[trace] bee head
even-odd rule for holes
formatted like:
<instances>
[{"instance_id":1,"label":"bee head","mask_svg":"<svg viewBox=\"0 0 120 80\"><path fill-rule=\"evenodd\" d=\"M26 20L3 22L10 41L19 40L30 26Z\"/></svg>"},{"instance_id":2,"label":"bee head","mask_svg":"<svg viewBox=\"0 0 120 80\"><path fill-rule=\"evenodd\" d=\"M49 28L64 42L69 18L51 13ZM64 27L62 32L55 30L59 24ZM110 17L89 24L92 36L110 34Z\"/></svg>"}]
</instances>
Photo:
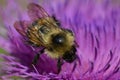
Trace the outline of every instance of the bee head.
<instances>
[{"instance_id":1,"label":"bee head","mask_svg":"<svg viewBox=\"0 0 120 80\"><path fill-rule=\"evenodd\" d=\"M74 45L70 51L67 51L64 53L62 58L67 62L72 63L77 57L76 53L76 49Z\"/></svg>"}]
</instances>

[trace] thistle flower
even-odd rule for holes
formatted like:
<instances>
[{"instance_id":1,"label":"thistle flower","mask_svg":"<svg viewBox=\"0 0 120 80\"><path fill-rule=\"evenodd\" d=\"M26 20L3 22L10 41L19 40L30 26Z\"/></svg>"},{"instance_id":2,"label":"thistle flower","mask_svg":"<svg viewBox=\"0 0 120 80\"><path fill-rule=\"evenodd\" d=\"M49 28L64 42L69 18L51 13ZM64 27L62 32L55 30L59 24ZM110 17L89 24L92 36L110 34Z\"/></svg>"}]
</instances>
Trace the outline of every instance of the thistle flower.
<instances>
[{"instance_id":1,"label":"thistle flower","mask_svg":"<svg viewBox=\"0 0 120 80\"><path fill-rule=\"evenodd\" d=\"M0 54L0 73L1 77L0 78L4 80L15 79L20 78L29 80L33 79L44 80L54 79L59 80L79 80L77 79L84 80L119 80L120 78L120 46L120 35L119 37L120 31L120 2L116 0L83 0L73 0L65 1L61 0L61 1L52 0L46 1L48 0L40 1L35 0L34 3L37 3L43 6L43 7L51 16L54 15L60 22L63 28L67 28L72 30L74 32L77 44L79 45L79 48L77 48L77 54L79 58L80 64L77 62L74 72L71 72L74 65L74 63L69 64L65 62L62 67L60 74L56 74L57 68L56 64L56 60L52 59L44 54L40 56L40 58L36 66L32 66L31 63L37 51L36 49L25 43L24 38L24 37L19 34L15 29L13 24L17 21L31 20L30 19L26 10L27 9L23 10L22 6L13 0L8 0L10 1L5 1L7 2L7 6L3 8L3 7L0 8L1 10L1 14L0 12L5 28L6 26L8 38L3 38L1 35L0 40L0 47L4 49L7 53L8 54ZM20 25L22 26L17 26L20 27L25 25ZM30 1L28 2L32 2L34 1ZM6 52L2 52L0 53L4 53Z\"/></svg>"}]
</instances>

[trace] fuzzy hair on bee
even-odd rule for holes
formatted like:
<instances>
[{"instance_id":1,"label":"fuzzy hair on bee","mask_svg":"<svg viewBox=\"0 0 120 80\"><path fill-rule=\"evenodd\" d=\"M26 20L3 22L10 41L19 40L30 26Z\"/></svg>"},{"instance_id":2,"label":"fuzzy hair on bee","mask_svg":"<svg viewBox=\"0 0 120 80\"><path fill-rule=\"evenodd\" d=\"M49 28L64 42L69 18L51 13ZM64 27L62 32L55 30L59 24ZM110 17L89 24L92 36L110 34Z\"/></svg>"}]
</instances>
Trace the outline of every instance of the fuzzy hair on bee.
<instances>
[{"instance_id":1,"label":"fuzzy hair on bee","mask_svg":"<svg viewBox=\"0 0 120 80\"><path fill-rule=\"evenodd\" d=\"M44 49L37 53L37 54L33 60L33 64L36 64L38 59L39 59L39 56L43 53L45 53L52 58L57 59L58 59L58 64L57 62L58 69L58 73L59 73L61 69L62 61L64 60L69 63L72 63L77 57L76 53L76 49L75 38L73 32L71 30L62 28L59 24L58 20L55 19L55 17L49 16L47 12L39 5L34 3L30 3L28 6L28 14L31 19L32 22L23 21L19 21L14 24L14 26L19 33L23 36L27 37L27 41L32 45L36 46L37 47L44 47L42 48Z\"/></svg>"}]
</instances>

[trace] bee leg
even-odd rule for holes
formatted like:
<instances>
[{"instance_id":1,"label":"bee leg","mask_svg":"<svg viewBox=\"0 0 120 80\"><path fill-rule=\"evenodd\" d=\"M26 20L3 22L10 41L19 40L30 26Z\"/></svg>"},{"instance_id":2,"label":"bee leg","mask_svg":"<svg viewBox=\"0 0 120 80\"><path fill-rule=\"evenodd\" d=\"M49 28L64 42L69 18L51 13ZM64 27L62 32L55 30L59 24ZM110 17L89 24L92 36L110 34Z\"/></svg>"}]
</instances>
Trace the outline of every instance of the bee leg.
<instances>
[{"instance_id":1,"label":"bee leg","mask_svg":"<svg viewBox=\"0 0 120 80\"><path fill-rule=\"evenodd\" d=\"M40 55L44 53L44 47L40 52L36 54L32 62L32 64L35 64L33 65L37 64L37 62L39 59Z\"/></svg>"},{"instance_id":2,"label":"bee leg","mask_svg":"<svg viewBox=\"0 0 120 80\"><path fill-rule=\"evenodd\" d=\"M61 65L62 67L63 63L60 58L59 58L57 62L58 71L58 75L59 74L61 70Z\"/></svg>"},{"instance_id":3,"label":"bee leg","mask_svg":"<svg viewBox=\"0 0 120 80\"><path fill-rule=\"evenodd\" d=\"M37 62L39 58L40 54L38 52L34 57L33 62L32 60L32 64L34 64L34 66Z\"/></svg>"},{"instance_id":4,"label":"bee leg","mask_svg":"<svg viewBox=\"0 0 120 80\"><path fill-rule=\"evenodd\" d=\"M56 22L56 23L59 27L61 25L59 21L58 21L54 15L52 17Z\"/></svg>"}]
</instances>

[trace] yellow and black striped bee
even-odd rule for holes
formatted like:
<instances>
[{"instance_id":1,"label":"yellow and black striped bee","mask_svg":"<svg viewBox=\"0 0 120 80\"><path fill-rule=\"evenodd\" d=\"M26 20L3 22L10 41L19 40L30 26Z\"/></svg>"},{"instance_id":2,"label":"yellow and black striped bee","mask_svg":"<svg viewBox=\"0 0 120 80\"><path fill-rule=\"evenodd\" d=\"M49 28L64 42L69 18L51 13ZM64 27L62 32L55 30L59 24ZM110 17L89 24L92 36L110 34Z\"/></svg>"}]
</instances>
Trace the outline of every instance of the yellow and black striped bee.
<instances>
[{"instance_id":1,"label":"yellow and black striped bee","mask_svg":"<svg viewBox=\"0 0 120 80\"><path fill-rule=\"evenodd\" d=\"M23 21L19 22L21 21L15 23L14 25L17 31L24 36L26 36L28 38L28 42L29 42L33 45L37 46L38 47L43 47L43 49L37 54L33 60L33 64L35 64L39 58L40 54L44 53L44 52L52 58L58 59L58 63L57 64L58 68L58 72L60 72L62 63L63 59L64 60L69 63L71 63L77 58L76 51L76 47L74 35L72 31L68 29L65 29L61 27L60 26L59 22L54 18L56 17L53 17L49 16L45 10L40 6L39 5L34 3L30 3L28 6L28 14L32 21L32 23L26 26L24 26L28 22ZM22 29L17 26L20 24L24 25L22 26L24 27Z\"/></svg>"}]
</instances>

